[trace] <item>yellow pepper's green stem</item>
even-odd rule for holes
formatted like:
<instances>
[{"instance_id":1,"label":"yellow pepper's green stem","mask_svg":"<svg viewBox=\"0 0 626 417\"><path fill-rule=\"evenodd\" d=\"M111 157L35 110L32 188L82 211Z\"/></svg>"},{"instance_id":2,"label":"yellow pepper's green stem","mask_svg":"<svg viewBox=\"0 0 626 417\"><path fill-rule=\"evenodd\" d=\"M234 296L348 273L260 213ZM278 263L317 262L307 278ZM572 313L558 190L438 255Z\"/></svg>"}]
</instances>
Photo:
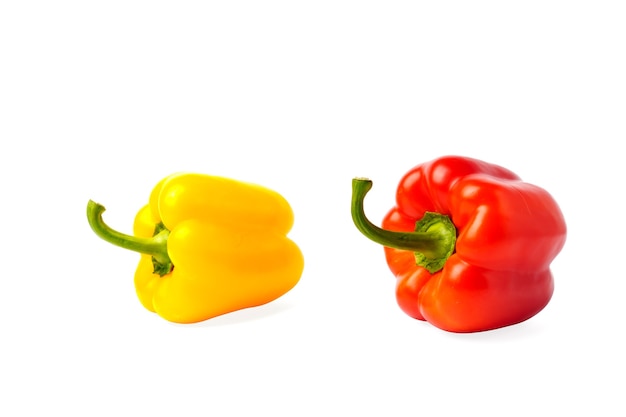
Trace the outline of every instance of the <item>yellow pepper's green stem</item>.
<instances>
[{"instance_id":1,"label":"yellow pepper's green stem","mask_svg":"<svg viewBox=\"0 0 626 417\"><path fill-rule=\"evenodd\" d=\"M429 272L433 273L441 269L454 250L456 241L456 228L448 216L436 213L426 212L423 218L416 223L414 232L400 232L387 230L377 227L368 220L364 212L364 198L373 185L371 180L364 178L355 178L352 182L352 197L351 212L354 223L359 231L371 240L388 247L404 250L414 251L417 264L426 268Z\"/></svg>"},{"instance_id":2,"label":"yellow pepper's green stem","mask_svg":"<svg viewBox=\"0 0 626 417\"><path fill-rule=\"evenodd\" d=\"M104 206L93 201L89 200L87 207L87 216L89 224L92 229L99 237L108 242L117 246L134 251L152 256L154 265L154 272L162 276L171 271L173 267L167 251L167 240L170 232L166 228L157 226L157 232L152 238L145 238L133 236L121 233L112 229L103 222L102 213L106 210Z\"/></svg>"}]
</instances>

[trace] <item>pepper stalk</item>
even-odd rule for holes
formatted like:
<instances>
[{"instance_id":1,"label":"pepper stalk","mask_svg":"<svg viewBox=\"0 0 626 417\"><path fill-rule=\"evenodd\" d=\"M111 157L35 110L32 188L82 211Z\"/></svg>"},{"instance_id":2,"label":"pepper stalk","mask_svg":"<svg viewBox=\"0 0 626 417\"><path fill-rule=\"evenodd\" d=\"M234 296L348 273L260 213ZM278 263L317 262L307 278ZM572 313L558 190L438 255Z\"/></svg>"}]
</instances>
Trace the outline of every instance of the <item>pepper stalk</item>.
<instances>
[{"instance_id":1,"label":"pepper stalk","mask_svg":"<svg viewBox=\"0 0 626 417\"><path fill-rule=\"evenodd\" d=\"M89 200L87 207L87 216L89 224L93 231L102 239L110 243L123 248L152 256L154 268L153 272L163 276L170 272L173 268L167 249L167 242L170 232L162 223L157 225L155 229L154 236L150 238L146 238L128 235L114 230L105 223L102 218L102 213L106 210L104 206L93 201Z\"/></svg>"},{"instance_id":2,"label":"pepper stalk","mask_svg":"<svg viewBox=\"0 0 626 417\"><path fill-rule=\"evenodd\" d=\"M372 241L388 247L403 250L409 250L414 252L417 264L427 269L431 274L441 270L454 251L456 239L456 228L448 216L427 211L422 218L416 223L414 232L401 232L382 229L370 222L367 218L364 211L364 198L371 189L373 184L371 180L364 178L353 178L352 183L352 191L351 214L355 225L360 232Z\"/></svg>"}]
</instances>

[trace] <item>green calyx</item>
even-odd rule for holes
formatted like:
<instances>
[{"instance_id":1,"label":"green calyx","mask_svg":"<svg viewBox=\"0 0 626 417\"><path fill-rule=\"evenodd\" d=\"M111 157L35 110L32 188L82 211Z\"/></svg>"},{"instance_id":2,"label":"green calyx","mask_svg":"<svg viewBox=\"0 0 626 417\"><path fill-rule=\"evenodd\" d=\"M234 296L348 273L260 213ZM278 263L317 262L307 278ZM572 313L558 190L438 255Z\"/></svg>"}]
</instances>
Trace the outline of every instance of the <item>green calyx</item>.
<instances>
[{"instance_id":1,"label":"green calyx","mask_svg":"<svg viewBox=\"0 0 626 417\"><path fill-rule=\"evenodd\" d=\"M355 225L362 234L371 240L385 246L397 249L413 251L415 255L416 264L422 266L431 273L441 270L454 251L456 240L456 229L449 217L438 213L426 212L422 219L416 222L415 231L411 232L400 232L385 230L374 225L366 217L364 211L364 198L373 185L371 180L364 178L355 178L352 182L352 193L351 214Z\"/></svg>"},{"instance_id":2,"label":"green calyx","mask_svg":"<svg viewBox=\"0 0 626 417\"><path fill-rule=\"evenodd\" d=\"M415 228L416 234L423 233L427 236L432 237L433 241L441 251L432 251L433 258L428 257L427 255L418 251L414 253L417 264L425 268L432 273L442 269L448 259L454 251L456 239L456 229L449 217L438 213L426 212L422 218L416 223Z\"/></svg>"},{"instance_id":3,"label":"green calyx","mask_svg":"<svg viewBox=\"0 0 626 417\"><path fill-rule=\"evenodd\" d=\"M102 239L110 243L123 248L144 254L151 255L154 268L154 273L163 276L172 271L173 265L169 257L167 250L167 242L170 231L161 223L156 225L153 237L149 238L136 237L118 232L110 228L102 219L102 213L106 210L105 207L91 200L87 204L87 219L92 230Z\"/></svg>"}]
</instances>

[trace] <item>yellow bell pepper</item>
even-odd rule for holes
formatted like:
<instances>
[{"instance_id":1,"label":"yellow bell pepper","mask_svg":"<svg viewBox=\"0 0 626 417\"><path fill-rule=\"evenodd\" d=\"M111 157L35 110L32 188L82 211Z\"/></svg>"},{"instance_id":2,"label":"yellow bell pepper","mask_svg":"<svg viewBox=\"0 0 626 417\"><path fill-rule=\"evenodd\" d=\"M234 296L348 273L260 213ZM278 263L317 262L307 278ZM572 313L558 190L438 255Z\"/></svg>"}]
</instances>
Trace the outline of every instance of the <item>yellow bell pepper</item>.
<instances>
[{"instance_id":1,"label":"yellow bell pepper","mask_svg":"<svg viewBox=\"0 0 626 417\"><path fill-rule=\"evenodd\" d=\"M135 275L135 286L138 297L145 308L172 322L193 323L238 310L261 305L274 300L291 290L300 279L304 265L303 255L296 244L286 236L294 222L292 209L287 201L278 193L261 186L220 177L198 174L182 173L169 176L160 181L152 191L148 204L139 211L134 221L134 237L112 230L102 220L103 206L92 201L87 205L87 217L92 230L104 240L124 248L140 252L141 256Z\"/></svg>"}]
</instances>

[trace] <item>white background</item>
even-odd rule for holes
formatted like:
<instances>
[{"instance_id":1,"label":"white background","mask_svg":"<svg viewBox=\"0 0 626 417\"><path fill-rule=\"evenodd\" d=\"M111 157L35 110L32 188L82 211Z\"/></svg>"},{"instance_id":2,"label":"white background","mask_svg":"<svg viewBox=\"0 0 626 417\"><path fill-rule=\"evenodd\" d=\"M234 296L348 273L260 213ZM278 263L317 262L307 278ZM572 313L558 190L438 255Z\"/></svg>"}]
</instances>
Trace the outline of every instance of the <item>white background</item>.
<instances>
[{"instance_id":1,"label":"white background","mask_svg":"<svg viewBox=\"0 0 626 417\"><path fill-rule=\"evenodd\" d=\"M626 101L626 11L621 1L353 1L131 1L4 1L0 7L0 97L2 261L0 315L0 415L176 415L180 416L415 415L625 415L623 234L624 152ZM406 317L395 304L394 281L386 266L381 247L360 236L349 219L351 177L370 176L375 184L366 201L366 213L377 223L392 205L397 180L414 165L447 154L467 155L503 165L552 193L561 206L569 226L566 246L553 264L557 290L547 309L523 324L483 334L454 335ZM176 171L197 171L259 183L281 192L291 203L297 218L290 236L304 252L307 267L298 286L274 303L193 325L174 325L145 310L136 299L132 280L138 255L109 245L90 232L84 212L89 198L106 205L105 219L113 228L130 233L134 216L158 180Z\"/></svg>"}]
</instances>

